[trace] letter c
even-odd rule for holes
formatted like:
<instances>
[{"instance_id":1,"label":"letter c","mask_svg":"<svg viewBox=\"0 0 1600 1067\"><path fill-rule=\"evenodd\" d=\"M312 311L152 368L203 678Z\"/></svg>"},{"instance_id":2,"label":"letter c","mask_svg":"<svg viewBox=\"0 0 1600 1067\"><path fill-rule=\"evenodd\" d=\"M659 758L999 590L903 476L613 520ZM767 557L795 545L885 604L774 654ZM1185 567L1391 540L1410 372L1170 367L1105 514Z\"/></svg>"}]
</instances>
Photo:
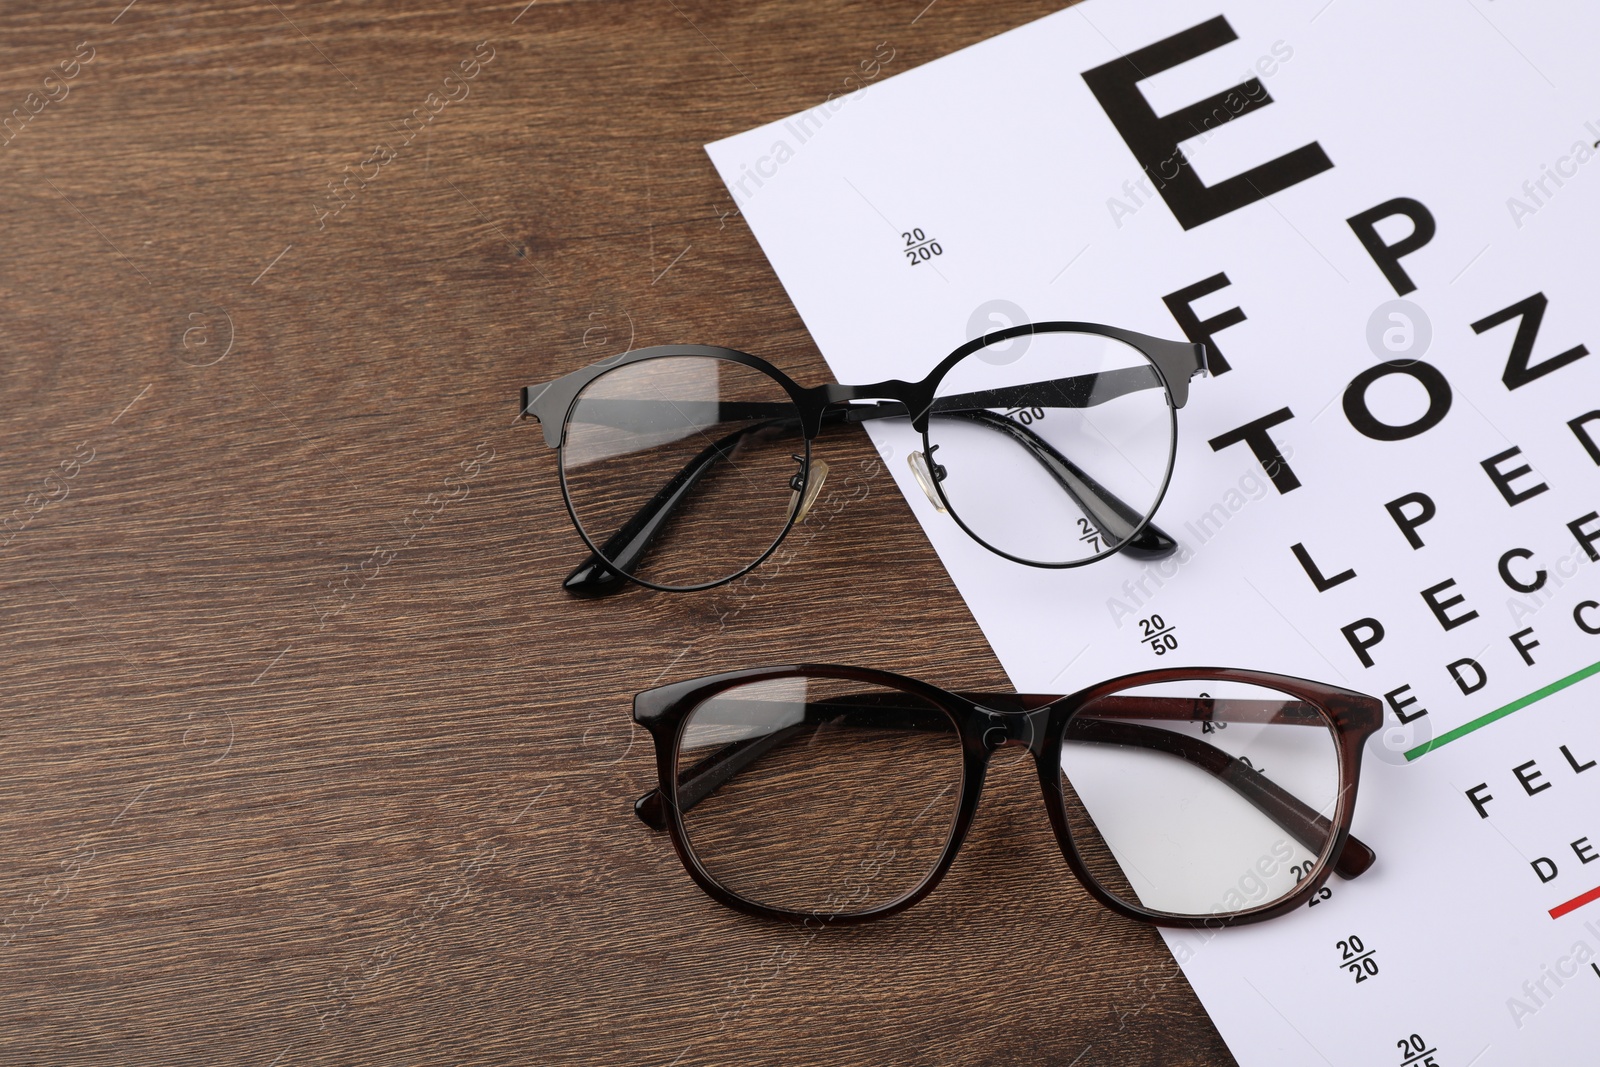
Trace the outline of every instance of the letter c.
<instances>
[{"instance_id":1,"label":"letter c","mask_svg":"<svg viewBox=\"0 0 1600 1067\"><path fill-rule=\"evenodd\" d=\"M1510 560L1515 559L1533 559L1533 552L1524 548L1515 548L1505 552L1500 558L1498 564L1499 574L1507 586L1517 592L1530 593L1540 590L1546 583L1548 575L1543 568L1536 569L1531 582L1522 582L1513 575L1510 568Z\"/></svg>"}]
</instances>

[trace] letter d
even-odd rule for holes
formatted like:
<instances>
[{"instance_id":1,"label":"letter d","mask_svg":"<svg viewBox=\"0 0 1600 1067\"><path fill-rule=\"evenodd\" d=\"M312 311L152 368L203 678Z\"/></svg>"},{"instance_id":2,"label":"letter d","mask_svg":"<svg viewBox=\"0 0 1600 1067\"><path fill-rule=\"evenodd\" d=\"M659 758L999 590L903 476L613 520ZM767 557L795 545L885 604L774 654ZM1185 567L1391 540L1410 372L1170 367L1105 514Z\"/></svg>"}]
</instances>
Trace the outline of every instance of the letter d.
<instances>
[{"instance_id":1,"label":"letter d","mask_svg":"<svg viewBox=\"0 0 1600 1067\"><path fill-rule=\"evenodd\" d=\"M1481 665L1474 659L1468 657L1450 663L1447 668L1463 695L1469 695L1481 689L1486 685L1487 679L1486 673ZM1470 680L1464 677L1462 671L1464 667L1475 673L1476 677Z\"/></svg>"}]
</instances>

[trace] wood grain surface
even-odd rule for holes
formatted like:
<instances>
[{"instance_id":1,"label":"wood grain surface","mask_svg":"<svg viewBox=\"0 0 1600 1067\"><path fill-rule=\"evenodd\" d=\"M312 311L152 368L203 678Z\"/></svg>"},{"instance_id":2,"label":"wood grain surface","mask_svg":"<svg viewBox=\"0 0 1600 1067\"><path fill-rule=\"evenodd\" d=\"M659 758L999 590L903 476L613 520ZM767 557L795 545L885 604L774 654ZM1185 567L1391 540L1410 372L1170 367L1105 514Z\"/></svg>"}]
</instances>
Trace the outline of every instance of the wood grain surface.
<instances>
[{"instance_id":1,"label":"wood grain surface","mask_svg":"<svg viewBox=\"0 0 1600 1067\"><path fill-rule=\"evenodd\" d=\"M650 684L736 666L808 659L896 669L951 686L1003 685L997 662L862 434L830 438L822 454L861 473L860 492L829 497L753 580L697 596L634 591L599 603L568 599L558 582L580 557L537 426L515 422L517 388L628 347L688 340L756 351L809 384L826 375L819 356L701 146L822 100L886 42L895 74L1047 13L1043 0L557 3L152 0L70 3L9 0L0 11L3 214L0 428L0 671L0 1064L122 1064L1223 1064L1230 1056L1153 930L1107 913L1073 882L1054 844L1029 766L1001 760L966 850L936 894L894 921L816 934L745 918L710 902L630 808L654 774L647 742L628 722L630 695Z\"/></svg>"}]
</instances>

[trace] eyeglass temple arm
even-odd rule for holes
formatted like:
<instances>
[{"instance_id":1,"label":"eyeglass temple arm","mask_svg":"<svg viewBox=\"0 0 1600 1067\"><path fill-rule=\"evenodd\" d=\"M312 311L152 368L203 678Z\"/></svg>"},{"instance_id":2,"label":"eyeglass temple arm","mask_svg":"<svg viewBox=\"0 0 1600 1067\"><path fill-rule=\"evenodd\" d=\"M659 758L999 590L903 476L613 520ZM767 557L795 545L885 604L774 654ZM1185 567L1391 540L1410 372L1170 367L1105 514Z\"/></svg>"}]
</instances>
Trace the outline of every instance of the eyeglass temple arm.
<instances>
[{"instance_id":1,"label":"eyeglass temple arm","mask_svg":"<svg viewBox=\"0 0 1600 1067\"><path fill-rule=\"evenodd\" d=\"M1203 740L1141 724L1113 721L1086 711L1069 724L1068 739L1094 743L1120 744L1174 755L1217 778L1285 830L1307 849L1317 853L1330 834L1330 821L1255 769ZM730 779L816 722L816 715L842 715L840 725L884 729L915 729L938 733L954 730L949 718L940 712L875 703L880 698L860 697L806 705L806 718L758 737L739 740L712 753L679 775L678 810L687 812ZM1104 699L1096 704L1119 702L1118 714L1147 719L1251 722L1323 725L1322 716L1308 705L1262 700L1192 700L1185 698L1137 697ZM1341 878L1351 879L1365 872L1377 858L1371 848L1351 834L1334 865ZM658 787L640 797L634 807L639 818L658 831L666 827L665 800ZM963 694L974 701L1016 703L1023 711L1059 698L1023 695ZM1219 706L1227 717L1216 716Z\"/></svg>"},{"instance_id":2,"label":"eyeglass temple arm","mask_svg":"<svg viewBox=\"0 0 1600 1067\"><path fill-rule=\"evenodd\" d=\"M1129 368L1121 371L1079 376L1022 387L1011 387L941 398L930 413L966 417L1017 440L1104 532L1120 530L1123 539L1142 517L1024 425L972 405L995 405L1048 398L1052 407L1087 407L1161 382L1150 368ZM620 591L629 581L605 561L609 559L626 571L638 561L700 478L745 434L791 421L774 417L771 421L738 430L699 452L597 552L591 554L563 580L563 588L573 596L598 597ZM715 407L717 420L774 416L793 410L784 404L753 402L682 402L642 400L597 400L586 403L585 410L600 404L599 424L639 427L638 408L672 412L679 419L692 415L685 407ZM1138 559L1164 558L1177 549L1177 542L1152 522L1121 546L1121 550ZM908 418L905 407L896 401L830 410L824 417L824 424L856 423L889 417ZM1109 378L1111 388L1100 385Z\"/></svg>"},{"instance_id":3,"label":"eyeglass temple arm","mask_svg":"<svg viewBox=\"0 0 1600 1067\"><path fill-rule=\"evenodd\" d=\"M1163 387L1163 379L1152 365L1129 367L938 397L930 408L930 413L977 408L1000 408L1053 407L1079 409L1096 406L1135 392Z\"/></svg>"}]
</instances>

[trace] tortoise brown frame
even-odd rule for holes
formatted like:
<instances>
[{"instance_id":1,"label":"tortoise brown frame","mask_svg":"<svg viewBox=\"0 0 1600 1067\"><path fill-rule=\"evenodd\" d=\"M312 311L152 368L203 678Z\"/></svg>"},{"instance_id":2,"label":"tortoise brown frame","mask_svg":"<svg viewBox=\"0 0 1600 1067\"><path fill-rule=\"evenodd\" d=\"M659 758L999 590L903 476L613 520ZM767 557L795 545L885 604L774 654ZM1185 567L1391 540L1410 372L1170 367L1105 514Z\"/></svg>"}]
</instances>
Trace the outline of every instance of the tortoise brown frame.
<instances>
[{"instance_id":1,"label":"tortoise brown frame","mask_svg":"<svg viewBox=\"0 0 1600 1067\"><path fill-rule=\"evenodd\" d=\"M954 692L886 671L831 665L792 665L733 671L654 688L636 695L633 718L653 736L660 784L635 802L636 815L654 830L668 832L684 868L709 896L730 908L761 917L799 921L858 922L892 915L916 903L933 890L952 864L973 821L992 754L1003 746L1025 746L1033 757L1056 840L1072 872L1097 900L1123 916L1157 925L1190 928L1241 925L1284 915L1312 898L1334 871L1347 880L1363 874L1376 860L1373 850L1351 834L1363 744L1383 723L1382 703L1374 697L1314 681L1252 670L1202 667L1164 669L1121 676L1068 695ZM742 897L718 883L696 856L683 824L683 813L822 715L843 726L956 731L965 756L961 792L953 829L936 866L911 891L881 907L853 913L806 912L768 906ZM1069 822L1059 752L1063 739L1146 748L1176 757L1220 780L1318 856L1315 869L1286 897L1260 907L1204 916L1181 915L1144 908L1115 896L1092 875L1075 842ZM1118 719L1143 721L1252 722L1329 727L1335 736L1339 767L1337 800L1332 817L1321 815L1254 768L1202 739ZM737 686L790 677L834 679L881 687L877 692L806 705L806 719L761 737L731 741L679 775L679 746L688 717L708 699ZM1296 701L1116 695L1128 688L1177 681L1249 683L1286 694ZM894 706L897 693L919 698L935 708Z\"/></svg>"},{"instance_id":2,"label":"tortoise brown frame","mask_svg":"<svg viewBox=\"0 0 1600 1067\"><path fill-rule=\"evenodd\" d=\"M804 513L821 481L812 479L811 444L825 426L907 417L923 437L924 454L932 456L927 424L931 414L955 414L1012 436L1117 544L1096 556L1064 563L1043 563L1014 556L984 541L950 505L938 478L928 479L944 509L970 537L998 555L1031 566L1055 568L1081 565L1120 550L1139 558L1163 558L1177 550L1177 542L1150 521L1167 488L1164 480L1147 513L1128 506L1023 424L993 414L989 408L1016 406L1026 389L1033 404L1043 388L1058 407L1089 407L1142 388L1161 387L1168 397L1174 424L1166 471L1169 479L1176 448L1175 412L1186 404L1190 379L1207 371L1205 345L1167 340L1116 327L1074 320L1019 324L961 344L919 382L892 379L868 385L828 384L803 388L766 360L733 349L696 345L664 345L635 350L521 390L521 414L539 420L547 447L563 450L569 419L584 388L610 370L636 362L673 356L696 356L722 359L763 372L783 387L792 404L712 401L714 418L764 420L710 444L692 459L603 544L596 544L582 526L569 494L564 463L560 464L563 499L575 528L592 553L562 583L569 594L598 597L622 590L630 581L662 591L685 591L709 588L736 579L768 558ZM740 570L715 581L689 586L662 586L639 577L632 570L699 481L732 453L738 440L755 429L788 424L803 438L802 466L793 483L794 496L785 526L768 548ZM948 371L968 355L1012 338L1052 332L1087 333L1119 340L1145 355L1151 369L1133 368L937 399L936 390ZM663 409L681 418L687 405L682 401L610 400L587 404L588 417L622 428L651 425Z\"/></svg>"}]
</instances>

